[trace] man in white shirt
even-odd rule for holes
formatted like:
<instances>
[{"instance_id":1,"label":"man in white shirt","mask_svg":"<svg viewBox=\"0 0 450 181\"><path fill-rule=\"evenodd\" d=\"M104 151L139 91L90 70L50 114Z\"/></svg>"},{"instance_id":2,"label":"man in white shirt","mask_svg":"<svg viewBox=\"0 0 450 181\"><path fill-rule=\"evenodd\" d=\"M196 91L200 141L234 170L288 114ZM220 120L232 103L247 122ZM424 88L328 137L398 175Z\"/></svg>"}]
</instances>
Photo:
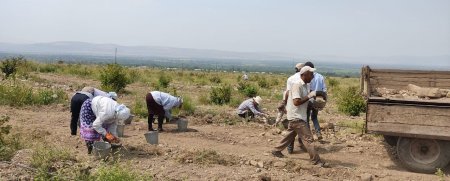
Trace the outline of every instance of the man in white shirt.
<instances>
[{"instance_id":1,"label":"man in white shirt","mask_svg":"<svg viewBox=\"0 0 450 181\"><path fill-rule=\"evenodd\" d=\"M275 124L273 125L279 125L277 124L281 122L283 116L286 112L286 107L288 96L293 84L296 82L300 81L300 75L299 73L302 67L303 69L304 65L303 63L297 63L295 66L295 71L296 73L290 76L287 80L286 85L286 89L284 93L283 94L283 99L282 103L278 106L278 112ZM293 131L292 131L287 134L291 134L295 135L294 138L294 139L291 144L288 145L287 149L289 154L293 153L294 147L295 137L297 134ZM301 149L306 151L306 150L302 143L300 137L299 140L299 145Z\"/></svg>"},{"instance_id":2,"label":"man in white shirt","mask_svg":"<svg viewBox=\"0 0 450 181\"><path fill-rule=\"evenodd\" d=\"M329 165L322 161L320 157L315 149L314 142L311 132L306 122L307 116L307 111L308 103L310 99L316 97L316 91L309 92L308 84L314 78L313 74L315 69L308 66L304 66L299 72L301 79L293 84L292 89L289 94L286 106L287 112L287 117L289 121L288 131L294 131L301 139L309 154L311 162L315 165L319 165L321 167L328 167ZM295 139L295 134L286 135L281 141L280 145L276 146L272 153L275 157L285 157L281 152L283 150Z\"/></svg>"}]
</instances>

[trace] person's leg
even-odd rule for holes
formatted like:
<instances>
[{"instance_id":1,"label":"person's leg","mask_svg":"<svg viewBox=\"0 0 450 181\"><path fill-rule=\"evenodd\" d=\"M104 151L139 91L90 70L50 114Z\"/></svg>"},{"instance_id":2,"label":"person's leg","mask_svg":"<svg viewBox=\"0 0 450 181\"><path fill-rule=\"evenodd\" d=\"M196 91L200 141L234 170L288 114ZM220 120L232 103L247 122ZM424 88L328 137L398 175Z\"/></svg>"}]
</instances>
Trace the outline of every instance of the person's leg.
<instances>
[{"instance_id":1,"label":"person's leg","mask_svg":"<svg viewBox=\"0 0 450 181\"><path fill-rule=\"evenodd\" d=\"M294 148L295 138L297 133L293 132L293 134L295 134L294 138L291 142L287 147L287 150L289 154L292 154L294 150Z\"/></svg>"},{"instance_id":2,"label":"person's leg","mask_svg":"<svg viewBox=\"0 0 450 181\"><path fill-rule=\"evenodd\" d=\"M164 131L162 127L165 116L163 114L159 114L161 115L158 115L158 131Z\"/></svg>"},{"instance_id":3,"label":"person's leg","mask_svg":"<svg viewBox=\"0 0 450 181\"><path fill-rule=\"evenodd\" d=\"M323 139L322 138L320 130L320 125L318 119L318 110L316 109L312 109L311 112L311 119L314 125L315 131L317 135L319 140Z\"/></svg>"},{"instance_id":4,"label":"person's leg","mask_svg":"<svg viewBox=\"0 0 450 181\"><path fill-rule=\"evenodd\" d=\"M295 137L297 134L291 127L292 120L291 122L290 120L289 125L287 131L289 131L289 133L281 140L279 145L275 147L273 152L271 153L275 156L279 156L278 157L282 156L281 151L285 149L294 139L295 141Z\"/></svg>"},{"instance_id":5,"label":"person's leg","mask_svg":"<svg viewBox=\"0 0 450 181\"><path fill-rule=\"evenodd\" d=\"M152 124L153 124L154 120L154 114L149 114L148 117L148 131L154 131Z\"/></svg>"},{"instance_id":6,"label":"person's leg","mask_svg":"<svg viewBox=\"0 0 450 181\"><path fill-rule=\"evenodd\" d=\"M311 107L308 103L307 112L307 122L306 122L309 129L310 125L311 111Z\"/></svg>"},{"instance_id":7,"label":"person's leg","mask_svg":"<svg viewBox=\"0 0 450 181\"><path fill-rule=\"evenodd\" d=\"M70 129L71 131L71 135L76 135L77 133L78 124L79 116L79 112L75 113L76 112L72 112L71 118Z\"/></svg>"},{"instance_id":8,"label":"person's leg","mask_svg":"<svg viewBox=\"0 0 450 181\"><path fill-rule=\"evenodd\" d=\"M88 150L88 154L91 154L92 153L93 145L94 141L91 141L85 140L86 145Z\"/></svg>"},{"instance_id":9,"label":"person's leg","mask_svg":"<svg viewBox=\"0 0 450 181\"><path fill-rule=\"evenodd\" d=\"M306 122L302 121L301 121L296 125L295 129L301 139L309 154L311 162L314 164L316 164L320 162L320 157L316 150L311 132Z\"/></svg>"}]
</instances>

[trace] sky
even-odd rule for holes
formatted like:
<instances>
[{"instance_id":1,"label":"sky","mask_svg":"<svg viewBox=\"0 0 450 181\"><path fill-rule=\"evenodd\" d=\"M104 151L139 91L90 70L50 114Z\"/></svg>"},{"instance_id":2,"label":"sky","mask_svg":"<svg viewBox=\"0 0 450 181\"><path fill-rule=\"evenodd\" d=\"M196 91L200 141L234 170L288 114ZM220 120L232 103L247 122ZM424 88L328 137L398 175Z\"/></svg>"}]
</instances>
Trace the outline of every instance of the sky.
<instances>
[{"instance_id":1,"label":"sky","mask_svg":"<svg viewBox=\"0 0 450 181\"><path fill-rule=\"evenodd\" d=\"M0 0L0 42L13 43L33 43L63 41L78 41L94 43L110 43L122 45L166 46L171 47L250 52L265 52L286 53L298 55L361 56L450 56L450 1L446 0L341 0L337 1L323 0L164 0Z\"/></svg>"}]
</instances>

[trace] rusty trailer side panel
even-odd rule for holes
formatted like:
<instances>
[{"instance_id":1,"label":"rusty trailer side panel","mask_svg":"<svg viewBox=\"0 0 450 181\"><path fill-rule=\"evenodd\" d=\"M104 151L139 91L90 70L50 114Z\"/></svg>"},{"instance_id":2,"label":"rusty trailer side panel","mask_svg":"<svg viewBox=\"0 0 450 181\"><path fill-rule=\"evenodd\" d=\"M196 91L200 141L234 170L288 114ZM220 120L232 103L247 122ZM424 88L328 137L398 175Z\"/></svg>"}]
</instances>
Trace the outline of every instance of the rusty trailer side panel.
<instances>
[{"instance_id":1,"label":"rusty trailer side panel","mask_svg":"<svg viewBox=\"0 0 450 181\"><path fill-rule=\"evenodd\" d=\"M383 100L374 98L370 99L369 98L366 123L368 132L377 133L385 135L422 138L446 140L450 140L450 103L448 104L443 103L432 105L434 104L421 104L416 101L405 101Z\"/></svg>"},{"instance_id":2,"label":"rusty trailer side panel","mask_svg":"<svg viewBox=\"0 0 450 181\"><path fill-rule=\"evenodd\" d=\"M368 67L363 67L361 74L361 92L366 97L367 103L366 126L366 132L386 135L446 140L450 140L450 102L441 102L430 100L403 100L389 99L381 97L373 97L373 92L378 88L404 89L409 84L415 84L420 86L450 89L450 71L413 71L399 70L377 69L371 69Z\"/></svg>"}]
</instances>

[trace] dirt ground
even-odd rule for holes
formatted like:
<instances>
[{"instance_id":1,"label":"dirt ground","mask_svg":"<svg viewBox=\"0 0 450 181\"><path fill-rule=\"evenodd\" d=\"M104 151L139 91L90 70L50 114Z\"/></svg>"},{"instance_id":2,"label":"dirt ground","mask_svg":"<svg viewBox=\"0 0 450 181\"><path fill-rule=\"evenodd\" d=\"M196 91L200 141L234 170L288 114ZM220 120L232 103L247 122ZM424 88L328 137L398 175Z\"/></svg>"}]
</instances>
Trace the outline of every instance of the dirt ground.
<instances>
[{"instance_id":1,"label":"dirt ground","mask_svg":"<svg viewBox=\"0 0 450 181\"><path fill-rule=\"evenodd\" d=\"M316 143L321 158L330 163L332 168L319 168L309 163L309 155L296 147L294 154L288 154L284 150L285 158L275 158L270 153L273 148L283 137L277 128L254 122L230 125L214 121L208 124L203 117L192 116L187 118L189 122L189 132L177 132L177 124L164 124L165 132L159 133L159 146L151 145L147 143L144 137L147 127L146 120L136 118L131 125L126 126L124 132L125 136L121 139L125 148L121 152L124 156L120 159L127 163L137 171L153 175L156 180L260 180L264 178L274 180L418 180L439 180L438 176L431 174L423 174L410 172L401 167L394 153L394 148L386 144L382 137L358 133L350 133L344 128L336 128L335 132L329 131L324 132L324 141ZM11 118L10 123L13 127L13 132L30 135L34 138L29 141L35 144L46 142L71 150L79 162L95 165L100 161L87 154L86 148L79 136L70 136L69 126L70 118L70 112L67 104L37 107L13 108L6 106L0 106L0 115L7 115ZM0 180L13 180L30 178L32 173L27 167L30 163L24 158L18 161L13 159L12 163L0 162ZM192 152L212 149L217 152L219 156L230 159L228 165L192 163L193 160L179 161L181 156ZM51 75L39 75L44 79L48 80L54 84L68 84L83 81L74 77L61 78ZM326 122L335 122L342 119L362 119L362 117L345 117L332 113L321 112L318 116ZM132 101L131 96L121 98L128 102ZM91 80L88 83L98 86L98 82ZM132 84L132 89L139 88L139 85ZM22 154L26 155L27 150L21 150ZM444 171L449 174L449 167ZM143 92L147 89L141 87ZM68 89L68 94L73 91Z\"/></svg>"}]
</instances>

